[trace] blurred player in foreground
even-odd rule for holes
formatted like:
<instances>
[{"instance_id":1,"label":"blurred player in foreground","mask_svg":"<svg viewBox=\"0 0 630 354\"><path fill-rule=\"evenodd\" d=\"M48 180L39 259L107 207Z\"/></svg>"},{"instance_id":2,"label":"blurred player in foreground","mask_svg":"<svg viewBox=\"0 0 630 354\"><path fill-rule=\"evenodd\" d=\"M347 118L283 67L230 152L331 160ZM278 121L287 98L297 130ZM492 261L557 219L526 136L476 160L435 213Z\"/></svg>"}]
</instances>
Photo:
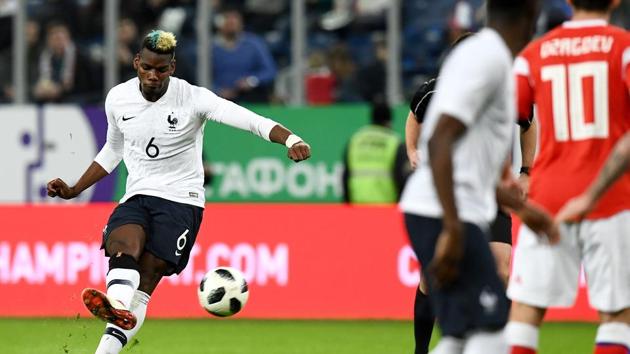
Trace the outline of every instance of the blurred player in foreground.
<instances>
[{"instance_id":1,"label":"blurred player in foreground","mask_svg":"<svg viewBox=\"0 0 630 354\"><path fill-rule=\"evenodd\" d=\"M520 194L508 200L506 196L513 195L516 185L506 162L510 151L515 113L515 100L512 69L513 56L521 50L531 38L539 8L538 0L489 0L487 4L488 14L488 26L453 50L443 65L434 98L429 107L422 129L419 166L406 186L401 203L412 245L421 263L429 286L434 311L444 336L433 353L445 354L456 353L476 354L487 353L503 353L507 350L502 331L508 317L508 301L487 241L488 229L497 212L497 200L511 207L534 228L555 238L551 217L523 201Z\"/></svg>"},{"instance_id":2,"label":"blurred player in foreground","mask_svg":"<svg viewBox=\"0 0 630 354\"><path fill-rule=\"evenodd\" d=\"M298 137L276 122L260 116L218 96L204 88L194 86L174 77L176 40L172 33L156 30L144 37L140 51L134 58L133 64L138 76L111 89L106 98L105 107L108 123L107 141L93 162L72 188L59 178L48 182L48 196L71 199L113 171L123 158L128 171L126 193L110 217L103 234L103 247L109 259L109 270L106 277L107 294L94 289L85 289L81 296L89 311L108 323L97 349L96 354L117 353L136 334L144 321L148 301L162 277L181 272L186 266L201 223L204 204L202 149L204 127L208 119L251 132L266 140L288 146L288 158L297 162L310 157L310 147Z\"/></svg>"},{"instance_id":3,"label":"blurred player in foreground","mask_svg":"<svg viewBox=\"0 0 630 354\"><path fill-rule=\"evenodd\" d=\"M518 84L519 117L528 117L535 103L540 131L540 150L532 170L530 198L553 214L557 213L565 202L581 193L593 180L614 146L630 127L630 35L622 29L608 25L607 21L620 0L569 0L574 10L572 20L530 44L515 61ZM557 245L551 245L526 227L521 228L514 256L514 267L507 294L514 301L507 332L512 354L532 354L537 352L539 328L548 307L567 307L572 305L576 297L581 263L585 269L591 306L599 311L601 323L597 333L595 354L627 354L630 346L630 268L626 260L630 249L630 176L626 173L604 196L580 224L560 224L561 239Z\"/></svg>"},{"instance_id":4,"label":"blurred player in foreground","mask_svg":"<svg viewBox=\"0 0 630 354\"><path fill-rule=\"evenodd\" d=\"M421 85L410 102L410 108L405 127L405 142L408 158L413 168L418 166L417 145L424 116L435 91L437 78L433 78ZM511 217L504 208L498 207L497 215L490 228L490 248L496 261L498 273L506 286L509 278L510 262L512 251L512 221ZM414 324L415 354L428 354L430 341L435 321L428 297L426 284L422 281L416 292L414 304ZM518 180L524 199L527 195L529 178L529 171L535 155L537 135L535 121L531 119L524 121L520 121L520 140L521 162L520 174ZM468 32L458 38L452 45L451 50L474 33Z\"/></svg>"}]
</instances>

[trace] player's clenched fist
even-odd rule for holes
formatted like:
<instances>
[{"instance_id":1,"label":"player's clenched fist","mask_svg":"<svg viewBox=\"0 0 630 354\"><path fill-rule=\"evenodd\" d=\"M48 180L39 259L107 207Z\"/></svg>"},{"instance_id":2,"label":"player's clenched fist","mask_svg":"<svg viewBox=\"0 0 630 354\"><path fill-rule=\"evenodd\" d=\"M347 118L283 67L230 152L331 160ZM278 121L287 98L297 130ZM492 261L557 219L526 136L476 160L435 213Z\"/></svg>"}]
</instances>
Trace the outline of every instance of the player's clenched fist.
<instances>
[{"instance_id":1,"label":"player's clenched fist","mask_svg":"<svg viewBox=\"0 0 630 354\"><path fill-rule=\"evenodd\" d=\"M59 197L63 199L70 199L76 196L74 192L73 188L69 187L62 179L56 178L47 183L47 190L48 196L53 197Z\"/></svg>"},{"instance_id":2,"label":"player's clenched fist","mask_svg":"<svg viewBox=\"0 0 630 354\"><path fill-rule=\"evenodd\" d=\"M294 144L288 149L288 157L293 161L297 162L308 159L311 155L311 150L309 145L302 141Z\"/></svg>"}]
</instances>

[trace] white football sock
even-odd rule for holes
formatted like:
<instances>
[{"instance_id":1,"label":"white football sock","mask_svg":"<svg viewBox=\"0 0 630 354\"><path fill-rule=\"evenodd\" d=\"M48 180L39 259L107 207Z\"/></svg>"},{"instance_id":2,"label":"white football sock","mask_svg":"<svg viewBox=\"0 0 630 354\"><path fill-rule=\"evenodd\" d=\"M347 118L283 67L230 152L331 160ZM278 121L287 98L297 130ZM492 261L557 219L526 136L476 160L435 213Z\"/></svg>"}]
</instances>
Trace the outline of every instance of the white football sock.
<instances>
[{"instance_id":1,"label":"white football sock","mask_svg":"<svg viewBox=\"0 0 630 354\"><path fill-rule=\"evenodd\" d=\"M136 316L137 320L136 326L130 330L125 330L112 324L107 324L105 332L101 339L95 354L118 354L126 343L138 332L144 321L147 309L147 305L150 299L150 295L138 290L134 294L131 304L130 311Z\"/></svg>"},{"instance_id":2,"label":"white football sock","mask_svg":"<svg viewBox=\"0 0 630 354\"><path fill-rule=\"evenodd\" d=\"M596 339L596 343L605 343L616 344L625 346L630 349L630 326L624 323L620 322L608 322L600 325L597 332Z\"/></svg>"},{"instance_id":3,"label":"white football sock","mask_svg":"<svg viewBox=\"0 0 630 354\"><path fill-rule=\"evenodd\" d=\"M527 323L510 321L507 325L505 331L508 343L511 346L517 346L531 349L536 350L538 349L539 335L539 328L533 325Z\"/></svg>"},{"instance_id":4,"label":"white football sock","mask_svg":"<svg viewBox=\"0 0 630 354\"><path fill-rule=\"evenodd\" d=\"M452 337L443 337L439 342L437 346L429 354L461 354L463 350L463 344L464 344L463 340Z\"/></svg>"},{"instance_id":5,"label":"white football sock","mask_svg":"<svg viewBox=\"0 0 630 354\"><path fill-rule=\"evenodd\" d=\"M496 354L504 354L508 353L509 349L505 336L504 331L500 330L501 331L489 332L479 332L472 335L466 340L464 354L487 354L491 353Z\"/></svg>"},{"instance_id":6,"label":"white football sock","mask_svg":"<svg viewBox=\"0 0 630 354\"><path fill-rule=\"evenodd\" d=\"M106 276L107 292L108 296L119 301L128 309L129 309L134 293L138 287L140 282L140 276L138 270L123 268L114 268L109 271Z\"/></svg>"}]
</instances>

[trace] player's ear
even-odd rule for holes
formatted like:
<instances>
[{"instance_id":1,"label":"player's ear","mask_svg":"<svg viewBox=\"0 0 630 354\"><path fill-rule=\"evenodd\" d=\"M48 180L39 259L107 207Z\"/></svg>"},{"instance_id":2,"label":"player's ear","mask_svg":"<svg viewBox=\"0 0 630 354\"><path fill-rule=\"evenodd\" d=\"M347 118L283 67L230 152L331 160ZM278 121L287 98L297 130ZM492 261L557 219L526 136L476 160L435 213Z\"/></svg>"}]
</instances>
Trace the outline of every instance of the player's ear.
<instances>
[{"instance_id":1,"label":"player's ear","mask_svg":"<svg viewBox=\"0 0 630 354\"><path fill-rule=\"evenodd\" d=\"M140 59L140 55L141 54L137 53L134 58L133 61L133 67L137 72L139 65Z\"/></svg>"},{"instance_id":2,"label":"player's ear","mask_svg":"<svg viewBox=\"0 0 630 354\"><path fill-rule=\"evenodd\" d=\"M176 61L174 57L171 61L170 66L171 66L170 71L171 71L171 75L175 72L176 66Z\"/></svg>"}]
</instances>

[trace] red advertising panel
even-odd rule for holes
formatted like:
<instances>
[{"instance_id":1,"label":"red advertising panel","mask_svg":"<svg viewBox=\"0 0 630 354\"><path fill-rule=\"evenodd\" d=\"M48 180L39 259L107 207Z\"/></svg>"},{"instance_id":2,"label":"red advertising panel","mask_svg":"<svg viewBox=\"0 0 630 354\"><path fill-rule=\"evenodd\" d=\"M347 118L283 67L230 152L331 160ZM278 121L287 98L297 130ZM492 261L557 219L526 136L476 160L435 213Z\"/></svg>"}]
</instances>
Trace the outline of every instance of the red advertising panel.
<instances>
[{"instance_id":1,"label":"red advertising panel","mask_svg":"<svg viewBox=\"0 0 630 354\"><path fill-rule=\"evenodd\" d=\"M412 251L407 242L401 215L395 207L352 207L341 205L207 204L203 224L187 268L180 276L166 278L154 293L148 315L158 317L200 317L209 316L198 306L196 288L205 271L221 264L242 270L250 284L250 300L239 317L260 318L380 318L411 319L415 288L419 277L419 269ZM83 287L103 288L107 263L100 250L101 231L115 203L78 206L0 206L0 304L0 316L63 316L88 315L78 298ZM581 293L577 308L550 312L550 319L592 320L596 315L586 305Z\"/></svg>"}]
</instances>

